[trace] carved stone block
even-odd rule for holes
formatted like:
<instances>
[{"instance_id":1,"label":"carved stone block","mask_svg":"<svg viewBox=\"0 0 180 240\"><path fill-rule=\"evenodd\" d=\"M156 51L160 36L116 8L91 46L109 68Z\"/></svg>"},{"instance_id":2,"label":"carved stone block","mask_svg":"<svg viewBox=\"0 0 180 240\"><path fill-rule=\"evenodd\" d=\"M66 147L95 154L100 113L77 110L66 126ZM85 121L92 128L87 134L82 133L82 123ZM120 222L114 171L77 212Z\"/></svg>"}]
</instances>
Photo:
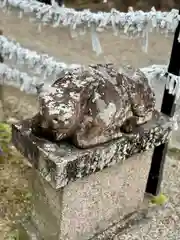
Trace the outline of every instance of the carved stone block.
<instances>
[{"instance_id":1,"label":"carved stone block","mask_svg":"<svg viewBox=\"0 0 180 240\"><path fill-rule=\"evenodd\" d=\"M117 221L124 218L127 214L133 212L140 205L143 200L145 188L151 161L151 149L167 141L172 129L172 123L169 118L157 112L154 112L153 118L131 134L125 134L124 132L120 138L104 144L88 149L79 149L67 142L53 143L45 139L39 138L33 135L31 127L32 125L32 120L26 120L12 126L13 143L16 147L32 164L32 176L29 180L33 195L33 206L31 220L31 226L26 229L28 233L31 229L35 229L36 235L41 237L45 240L90 240L95 234L104 230Z\"/></svg>"},{"instance_id":2,"label":"carved stone block","mask_svg":"<svg viewBox=\"0 0 180 240\"><path fill-rule=\"evenodd\" d=\"M87 68L83 68L78 70L68 71L53 83L51 87L44 91L39 96L39 113L33 118L32 125L33 132L36 136L40 136L56 142L66 139L70 139L75 146L79 148L87 148L99 145L121 137L123 132L133 132L134 128L150 120L153 114L155 103L155 95L148 82L148 80L142 71L128 67L122 67L119 71L111 64L99 64L95 65L91 65Z\"/></svg>"}]
</instances>

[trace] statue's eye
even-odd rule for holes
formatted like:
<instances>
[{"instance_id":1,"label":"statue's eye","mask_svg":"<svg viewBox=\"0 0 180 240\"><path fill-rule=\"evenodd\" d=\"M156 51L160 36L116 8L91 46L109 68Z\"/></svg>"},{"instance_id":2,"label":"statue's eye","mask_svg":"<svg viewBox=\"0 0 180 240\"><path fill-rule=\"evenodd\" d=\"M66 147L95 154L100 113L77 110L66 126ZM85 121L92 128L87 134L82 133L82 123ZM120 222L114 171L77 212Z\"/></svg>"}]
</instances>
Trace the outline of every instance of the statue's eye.
<instances>
[{"instance_id":1,"label":"statue's eye","mask_svg":"<svg viewBox=\"0 0 180 240\"><path fill-rule=\"evenodd\" d=\"M54 124L58 124L58 120L59 119L55 118L52 120Z\"/></svg>"}]
</instances>

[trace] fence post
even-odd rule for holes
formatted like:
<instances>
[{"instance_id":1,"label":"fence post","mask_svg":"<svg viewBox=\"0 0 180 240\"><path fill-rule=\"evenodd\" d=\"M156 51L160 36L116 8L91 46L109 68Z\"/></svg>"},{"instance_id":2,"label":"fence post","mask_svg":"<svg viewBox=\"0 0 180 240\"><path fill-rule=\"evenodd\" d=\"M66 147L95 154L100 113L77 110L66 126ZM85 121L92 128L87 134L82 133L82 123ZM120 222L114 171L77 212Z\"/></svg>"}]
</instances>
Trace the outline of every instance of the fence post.
<instances>
[{"instance_id":1,"label":"fence post","mask_svg":"<svg viewBox=\"0 0 180 240\"><path fill-rule=\"evenodd\" d=\"M165 143L155 148L153 153L151 165L147 183L146 188L146 193L154 195L158 195L160 191L160 188L162 180L166 153L167 153L168 143ZM170 62L168 68L168 73L166 74L172 74L176 76L180 76L180 63L179 59L180 53L180 41L179 43L178 39L180 36L180 20L179 22L175 32L173 44L171 53ZM165 87L163 99L162 101L161 112L171 117L174 115L176 106L175 102L175 98L176 98L175 94L170 94L168 89ZM174 87L176 86L174 82ZM179 13L180 15L180 11L179 9Z\"/></svg>"},{"instance_id":2,"label":"fence post","mask_svg":"<svg viewBox=\"0 0 180 240\"><path fill-rule=\"evenodd\" d=\"M3 91L3 84L0 84L0 100L2 107L1 105L2 109L2 115L3 113L2 119L0 119L1 120L4 120L4 98L3 94L4 96ZM2 56L0 52L0 63L3 63L4 61L3 57ZM1 29L0 31L0 35L3 35L3 31Z\"/></svg>"}]
</instances>

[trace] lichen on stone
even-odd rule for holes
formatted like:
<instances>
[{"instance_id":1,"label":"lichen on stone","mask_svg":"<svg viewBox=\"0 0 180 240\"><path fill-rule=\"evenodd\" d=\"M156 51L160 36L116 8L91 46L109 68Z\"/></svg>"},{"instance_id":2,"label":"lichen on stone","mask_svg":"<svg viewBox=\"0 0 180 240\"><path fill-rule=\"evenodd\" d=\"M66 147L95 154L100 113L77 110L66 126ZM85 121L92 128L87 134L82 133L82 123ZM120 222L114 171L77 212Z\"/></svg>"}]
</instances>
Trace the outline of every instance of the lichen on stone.
<instances>
[{"instance_id":1,"label":"lichen on stone","mask_svg":"<svg viewBox=\"0 0 180 240\"><path fill-rule=\"evenodd\" d=\"M131 132L140 125L150 120L154 111L155 101L155 95L150 87L147 79L143 73L138 69L134 69L128 66L122 68L118 71L113 64L98 64L76 70L66 71L61 78L57 79L47 91L40 94L39 99L40 107L39 112L35 117L33 129L34 134L45 137L53 141L58 142L64 139L70 139L73 144L79 148L87 148L108 142L121 136L123 132Z\"/></svg>"},{"instance_id":2,"label":"lichen on stone","mask_svg":"<svg viewBox=\"0 0 180 240\"><path fill-rule=\"evenodd\" d=\"M21 152L24 156L28 158L39 171L42 172L42 176L56 189L63 187L68 184L68 182L78 179L116 164L117 163L121 163L128 158L138 153L142 153L162 144L168 141L173 125L172 121L166 116L157 112L155 112L151 120L145 124L142 125L140 129L132 134L127 134L123 133L115 140L87 149L79 149L69 142L67 141L62 141L58 143L55 143L46 139L36 137L29 129L32 123L32 119L26 120L19 124L14 125L13 130L13 143Z\"/></svg>"}]
</instances>

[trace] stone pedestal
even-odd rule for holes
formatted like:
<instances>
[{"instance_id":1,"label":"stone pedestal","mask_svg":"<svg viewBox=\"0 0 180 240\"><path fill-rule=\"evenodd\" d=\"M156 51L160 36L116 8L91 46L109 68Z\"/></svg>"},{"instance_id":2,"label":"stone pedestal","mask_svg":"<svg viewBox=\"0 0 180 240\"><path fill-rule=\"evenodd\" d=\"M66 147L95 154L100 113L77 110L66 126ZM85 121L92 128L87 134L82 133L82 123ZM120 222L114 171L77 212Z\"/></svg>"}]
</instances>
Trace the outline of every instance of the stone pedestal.
<instances>
[{"instance_id":1,"label":"stone pedestal","mask_svg":"<svg viewBox=\"0 0 180 240\"><path fill-rule=\"evenodd\" d=\"M170 119L156 112L152 120L144 125L133 134L124 135L117 140L97 147L84 150L81 150L63 141L60 145L35 137L31 132L31 120L26 120L13 126L13 142L16 147L32 164L32 175L29 181L33 194L33 207L30 221L28 223L34 230L37 239L52 240L88 240L93 238L96 234L101 232L108 228L111 224L115 223L124 218L128 214L133 212L142 203L151 161L151 149L167 141L171 132L172 126Z\"/></svg>"}]
</instances>

